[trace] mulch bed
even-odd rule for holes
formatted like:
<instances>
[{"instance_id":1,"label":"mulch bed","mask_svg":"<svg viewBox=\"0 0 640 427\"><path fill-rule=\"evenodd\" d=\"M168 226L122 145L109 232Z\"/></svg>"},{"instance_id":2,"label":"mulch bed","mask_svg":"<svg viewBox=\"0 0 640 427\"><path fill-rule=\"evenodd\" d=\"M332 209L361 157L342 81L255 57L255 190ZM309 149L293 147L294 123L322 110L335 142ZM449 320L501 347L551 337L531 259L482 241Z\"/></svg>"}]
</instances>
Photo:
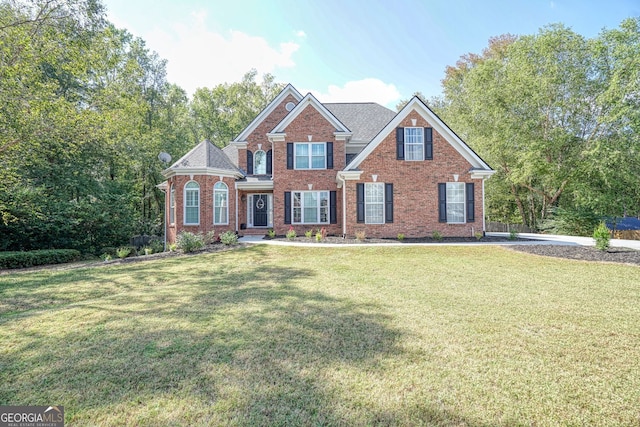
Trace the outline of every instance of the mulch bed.
<instances>
[{"instance_id":1,"label":"mulch bed","mask_svg":"<svg viewBox=\"0 0 640 427\"><path fill-rule=\"evenodd\" d=\"M549 245L541 244L539 245L519 245L509 246L509 249L532 254L546 256L588 261L622 263L629 264L640 265L640 251L624 248L611 248L606 251L602 251L598 250L593 247L561 245Z\"/></svg>"}]
</instances>

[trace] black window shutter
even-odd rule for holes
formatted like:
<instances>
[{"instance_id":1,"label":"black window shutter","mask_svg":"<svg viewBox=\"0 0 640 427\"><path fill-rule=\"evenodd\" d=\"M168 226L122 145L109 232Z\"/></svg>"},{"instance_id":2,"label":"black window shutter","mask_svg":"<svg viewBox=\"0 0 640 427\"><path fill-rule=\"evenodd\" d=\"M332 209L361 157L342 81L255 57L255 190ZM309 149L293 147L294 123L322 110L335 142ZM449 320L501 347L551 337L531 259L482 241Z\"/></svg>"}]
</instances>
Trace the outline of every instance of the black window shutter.
<instances>
[{"instance_id":1,"label":"black window shutter","mask_svg":"<svg viewBox=\"0 0 640 427\"><path fill-rule=\"evenodd\" d=\"M438 195L439 217L439 222L447 222L447 217L446 194L446 183L438 183Z\"/></svg>"},{"instance_id":2,"label":"black window shutter","mask_svg":"<svg viewBox=\"0 0 640 427\"><path fill-rule=\"evenodd\" d=\"M267 160L266 169L266 173L270 175L271 173L272 175L272 149L268 150L266 154Z\"/></svg>"},{"instance_id":3,"label":"black window shutter","mask_svg":"<svg viewBox=\"0 0 640 427\"><path fill-rule=\"evenodd\" d=\"M247 150L247 173L248 175L252 175L253 173L253 153L249 150Z\"/></svg>"},{"instance_id":4,"label":"black window shutter","mask_svg":"<svg viewBox=\"0 0 640 427\"><path fill-rule=\"evenodd\" d=\"M393 223L393 183L386 183L385 186L385 223Z\"/></svg>"},{"instance_id":5,"label":"black window shutter","mask_svg":"<svg viewBox=\"0 0 640 427\"><path fill-rule=\"evenodd\" d=\"M284 215L284 223L287 224L291 224L291 192L284 192L284 199L285 203L284 210L285 210Z\"/></svg>"},{"instance_id":6,"label":"black window shutter","mask_svg":"<svg viewBox=\"0 0 640 427\"><path fill-rule=\"evenodd\" d=\"M467 222L475 222L475 217L474 212L475 212L474 189L474 183L466 183L466 204Z\"/></svg>"},{"instance_id":7,"label":"black window shutter","mask_svg":"<svg viewBox=\"0 0 640 427\"><path fill-rule=\"evenodd\" d=\"M336 191L330 191L329 209L330 215L330 223L333 224L337 224L337 208L336 203L337 199L337 195Z\"/></svg>"},{"instance_id":8,"label":"black window shutter","mask_svg":"<svg viewBox=\"0 0 640 427\"><path fill-rule=\"evenodd\" d=\"M293 169L294 167L294 158L293 154L294 150L294 144L292 143L287 143L287 169Z\"/></svg>"},{"instance_id":9,"label":"black window shutter","mask_svg":"<svg viewBox=\"0 0 640 427\"><path fill-rule=\"evenodd\" d=\"M333 155L333 142L327 142L326 145L326 161L327 169L332 169L334 168Z\"/></svg>"},{"instance_id":10,"label":"black window shutter","mask_svg":"<svg viewBox=\"0 0 640 427\"><path fill-rule=\"evenodd\" d=\"M428 127L424 128L425 138L425 160L432 160L433 158L433 135L432 128Z\"/></svg>"},{"instance_id":11,"label":"black window shutter","mask_svg":"<svg viewBox=\"0 0 640 427\"><path fill-rule=\"evenodd\" d=\"M356 183L357 201L357 223L365 223L365 200L364 183Z\"/></svg>"},{"instance_id":12,"label":"black window shutter","mask_svg":"<svg viewBox=\"0 0 640 427\"><path fill-rule=\"evenodd\" d=\"M404 128L400 127L396 128L396 134L397 154L397 160L404 160Z\"/></svg>"}]
</instances>

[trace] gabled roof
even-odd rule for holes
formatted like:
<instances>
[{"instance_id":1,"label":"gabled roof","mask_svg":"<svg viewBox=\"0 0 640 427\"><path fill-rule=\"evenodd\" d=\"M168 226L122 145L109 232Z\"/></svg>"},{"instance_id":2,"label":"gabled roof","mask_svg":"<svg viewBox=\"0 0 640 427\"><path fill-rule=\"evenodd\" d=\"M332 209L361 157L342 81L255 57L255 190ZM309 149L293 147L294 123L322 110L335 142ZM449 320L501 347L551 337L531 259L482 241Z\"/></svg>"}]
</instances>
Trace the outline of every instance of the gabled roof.
<instances>
[{"instance_id":1,"label":"gabled roof","mask_svg":"<svg viewBox=\"0 0 640 427\"><path fill-rule=\"evenodd\" d=\"M490 176L494 172L489 165L485 162L422 101L415 95L396 116L390 121L387 124L357 156L346 166L345 171L356 169L365 158L406 118L411 111L415 111L431 124L436 131L445 138L456 151L471 164L471 172L478 175Z\"/></svg>"},{"instance_id":2,"label":"gabled roof","mask_svg":"<svg viewBox=\"0 0 640 427\"><path fill-rule=\"evenodd\" d=\"M370 103L324 103L323 105L345 125L353 132L350 142L370 142L379 132L397 113L376 103Z\"/></svg>"},{"instance_id":3,"label":"gabled roof","mask_svg":"<svg viewBox=\"0 0 640 427\"><path fill-rule=\"evenodd\" d=\"M236 146L232 145L228 145L222 149L222 151L228 158L231 162L231 163L237 167L239 167L239 154L238 149Z\"/></svg>"},{"instance_id":4,"label":"gabled roof","mask_svg":"<svg viewBox=\"0 0 640 427\"><path fill-rule=\"evenodd\" d=\"M175 174L192 174L199 173L243 177L242 173L229 159L222 150L209 141L204 140L162 173L166 178Z\"/></svg>"},{"instance_id":5,"label":"gabled roof","mask_svg":"<svg viewBox=\"0 0 640 427\"><path fill-rule=\"evenodd\" d=\"M351 131L330 111L322 104L309 92L290 112L271 132L271 134L283 133L287 126L293 122L306 107L311 106L317 110L327 121L333 125L337 133L343 133L341 134L351 135Z\"/></svg>"},{"instance_id":6,"label":"gabled roof","mask_svg":"<svg viewBox=\"0 0 640 427\"><path fill-rule=\"evenodd\" d=\"M267 106L234 140L234 142L239 142L246 141L246 139L262 122L262 121L272 113L274 109L278 107L287 96L292 95L299 103L303 96L290 84L287 85Z\"/></svg>"}]
</instances>

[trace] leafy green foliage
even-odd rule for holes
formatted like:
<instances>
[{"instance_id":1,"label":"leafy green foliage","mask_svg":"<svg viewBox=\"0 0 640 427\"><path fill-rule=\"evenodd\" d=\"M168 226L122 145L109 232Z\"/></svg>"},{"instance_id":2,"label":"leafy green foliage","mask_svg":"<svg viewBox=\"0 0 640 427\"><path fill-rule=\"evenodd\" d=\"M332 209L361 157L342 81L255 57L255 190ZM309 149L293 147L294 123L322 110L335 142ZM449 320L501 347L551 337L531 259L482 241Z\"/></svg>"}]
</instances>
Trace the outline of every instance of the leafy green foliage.
<instances>
[{"instance_id":1,"label":"leafy green foliage","mask_svg":"<svg viewBox=\"0 0 640 427\"><path fill-rule=\"evenodd\" d=\"M293 227L290 227L288 231L287 231L285 235L287 239L292 240L296 238L297 234Z\"/></svg>"},{"instance_id":2,"label":"leafy green foliage","mask_svg":"<svg viewBox=\"0 0 640 427\"><path fill-rule=\"evenodd\" d=\"M8 269L23 268L41 265L66 263L78 260L80 257L80 252L73 249L51 249L47 250L21 251L0 252L0 269Z\"/></svg>"},{"instance_id":3,"label":"leafy green foliage","mask_svg":"<svg viewBox=\"0 0 640 427\"><path fill-rule=\"evenodd\" d=\"M598 250L605 251L609 249L610 243L611 233L604 222L600 222L600 223L595 229L593 233L593 237L595 240L595 245Z\"/></svg>"},{"instance_id":4,"label":"leafy green foliage","mask_svg":"<svg viewBox=\"0 0 640 427\"><path fill-rule=\"evenodd\" d=\"M588 236L592 235L594 229L599 222L601 217L595 214L593 210L588 208L583 207L570 209L557 208L553 209L550 217L541 225L541 230L555 234L562 234L580 236Z\"/></svg>"},{"instance_id":5,"label":"leafy green foliage","mask_svg":"<svg viewBox=\"0 0 640 427\"><path fill-rule=\"evenodd\" d=\"M182 232L177 235L176 241L176 248L186 253L193 252L201 249L205 247L203 235L199 234L195 234L190 232Z\"/></svg>"},{"instance_id":6,"label":"leafy green foliage","mask_svg":"<svg viewBox=\"0 0 640 427\"><path fill-rule=\"evenodd\" d=\"M443 238L442 233L436 230L435 229L432 233L432 238L437 241L442 241Z\"/></svg>"},{"instance_id":7,"label":"leafy green foliage","mask_svg":"<svg viewBox=\"0 0 640 427\"><path fill-rule=\"evenodd\" d=\"M232 231L229 230L224 232L220 234L220 241L225 245L234 245L238 243L238 237L236 233Z\"/></svg>"},{"instance_id":8,"label":"leafy green foliage","mask_svg":"<svg viewBox=\"0 0 640 427\"><path fill-rule=\"evenodd\" d=\"M117 254L118 258L123 259L129 256L132 252L132 248L130 247L121 247L116 250L116 256Z\"/></svg>"}]
</instances>

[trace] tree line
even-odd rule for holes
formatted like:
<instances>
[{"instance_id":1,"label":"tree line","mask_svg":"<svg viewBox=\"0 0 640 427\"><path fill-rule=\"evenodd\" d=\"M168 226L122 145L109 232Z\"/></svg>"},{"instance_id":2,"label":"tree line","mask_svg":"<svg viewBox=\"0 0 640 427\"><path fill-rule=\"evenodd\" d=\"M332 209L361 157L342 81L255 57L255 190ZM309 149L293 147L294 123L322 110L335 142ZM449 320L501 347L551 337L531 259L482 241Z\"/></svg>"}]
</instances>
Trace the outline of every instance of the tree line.
<instances>
[{"instance_id":1,"label":"tree line","mask_svg":"<svg viewBox=\"0 0 640 427\"><path fill-rule=\"evenodd\" d=\"M237 82L197 89L191 98L181 87L166 81L166 61L147 48L144 41L108 22L100 0L0 0L0 225L0 250L70 248L99 254L103 247L122 245L135 234L161 234L165 196L156 186L162 182L161 170L167 167L156 158L162 150L171 154L175 161L205 137L221 147L233 139L283 87L269 74L259 81L254 69ZM567 228L583 234L599 216L640 215L640 18L624 20L617 29L605 30L590 40L561 25L546 26L534 35L517 36L507 35L492 38L482 53L465 55L445 72L443 95L427 103L498 172L487 183L487 214L490 220L522 223L534 228Z\"/></svg>"},{"instance_id":2,"label":"tree line","mask_svg":"<svg viewBox=\"0 0 640 427\"><path fill-rule=\"evenodd\" d=\"M465 55L453 66L448 66L442 83L443 95L429 102L437 113L498 172L486 183L488 218L494 221L527 224L530 228L591 235L595 222L604 217L640 216L640 17L622 21L619 28L602 30L597 37L588 39L560 24L546 26L536 34L523 36L503 35L491 39L482 53Z\"/></svg>"},{"instance_id":3,"label":"tree line","mask_svg":"<svg viewBox=\"0 0 640 427\"><path fill-rule=\"evenodd\" d=\"M184 90L166 80L166 61L147 48L144 41L107 21L103 4L96 0L41 0L23 1L3 0L0 4L0 167L0 250L19 250L57 248L72 248L100 254L101 248L124 244L135 234L161 234L164 196L156 186L162 182L161 170L166 167L157 157L161 150L172 154L176 160L202 139L207 138L222 147L235 137L281 88L269 74L258 83L256 71L249 71L240 82L197 89L191 101Z\"/></svg>"}]
</instances>

